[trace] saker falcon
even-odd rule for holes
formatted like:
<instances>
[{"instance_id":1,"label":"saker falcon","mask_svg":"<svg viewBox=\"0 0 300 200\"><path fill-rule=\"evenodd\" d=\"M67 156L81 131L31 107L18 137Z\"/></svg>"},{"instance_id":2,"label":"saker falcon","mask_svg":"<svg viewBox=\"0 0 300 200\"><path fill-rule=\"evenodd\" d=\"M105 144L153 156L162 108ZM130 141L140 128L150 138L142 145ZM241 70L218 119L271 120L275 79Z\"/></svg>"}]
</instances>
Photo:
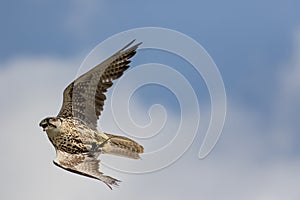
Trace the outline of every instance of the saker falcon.
<instances>
[{"instance_id":1,"label":"saker falcon","mask_svg":"<svg viewBox=\"0 0 300 200\"><path fill-rule=\"evenodd\" d=\"M47 134L49 139L56 150L56 157L53 163L58 166L64 169L78 174L97 179L103 181L111 190L113 185L118 185L119 180L105 175L99 171L99 166L100 162L98 158L99 154L111 154L136 159L140 158L139 156L144 150L142 146L136 142L126 137L101 132L97 130L97 121L103 109L104 102L106 98L105 93L113 84L113 80L117 79L123 74L125 70L129 68L130 58L134 56L138 47L141 43L131 46L134 40L127 45L113 55L78 78L68 85L63 94L63 103L60 111L56 117L48 117L42 120L39 124Z\"/></svg>"}]
</instances>

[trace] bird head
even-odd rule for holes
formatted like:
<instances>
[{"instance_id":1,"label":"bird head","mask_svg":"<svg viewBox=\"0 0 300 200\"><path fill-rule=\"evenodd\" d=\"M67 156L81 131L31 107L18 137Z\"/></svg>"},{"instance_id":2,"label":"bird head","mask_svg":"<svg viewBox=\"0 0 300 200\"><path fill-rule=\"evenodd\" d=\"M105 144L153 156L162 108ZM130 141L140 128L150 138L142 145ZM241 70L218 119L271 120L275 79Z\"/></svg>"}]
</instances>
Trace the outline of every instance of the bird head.
<instances>
[{"instance_id":1,"label":"bird head","mask_svg":"<svg viewBox=\"0 0 300 200\"><path fill-rule=\"evenodd\" d=\"M48 117L44 119L39 123L39 127L40 125L43 129L43 131L46 131L50 129L55 129L61 126L62 120L60 118L54 117Z\"/></svg>"}]
</instances>

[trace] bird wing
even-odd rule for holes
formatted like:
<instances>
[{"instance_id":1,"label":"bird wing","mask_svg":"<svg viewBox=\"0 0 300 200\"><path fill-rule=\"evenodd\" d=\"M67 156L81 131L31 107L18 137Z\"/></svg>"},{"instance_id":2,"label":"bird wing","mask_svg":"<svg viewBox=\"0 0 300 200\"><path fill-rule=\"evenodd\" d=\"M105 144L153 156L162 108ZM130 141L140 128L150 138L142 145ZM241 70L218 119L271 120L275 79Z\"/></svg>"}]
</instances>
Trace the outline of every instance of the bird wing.
<instances>
[{"instance_id":1,"label":"bird wing","mask_svg":"<svg viewBox=\"0 0 300 200\"><path fill-rule=\"evenodd\" d=\"M134 56L138 47L142 43L139 43L129 48L128 47L135 41L135 39L123 48L107 59L84 74L68 85L63 94L63 103L60 111L57 117L73 117L78 118L85 122L92 129L96 130L97 126L97 121L103 109L104 102L106 98L105 93L109 87L113 85L113 80L117 79L122 75L125 70L129 68L130 58Z\"/></svg>"},{"instance_id":2,"label":"bird wing","mask_svg":"<svg viewBox=\"0 0 300 200\"><path fill-rule=\"evenodd\" d=\"M57 151L56 159L52 162L56 165L62 168L71 172L75 173L102 181L103 181L111 190L113 185L117 186L120 181L112 177L103 175L103 173L99 171L99 165L100 161L95 157L98 155L88 154L71 154L58 150Z\"/></svg>"}]
</instances>

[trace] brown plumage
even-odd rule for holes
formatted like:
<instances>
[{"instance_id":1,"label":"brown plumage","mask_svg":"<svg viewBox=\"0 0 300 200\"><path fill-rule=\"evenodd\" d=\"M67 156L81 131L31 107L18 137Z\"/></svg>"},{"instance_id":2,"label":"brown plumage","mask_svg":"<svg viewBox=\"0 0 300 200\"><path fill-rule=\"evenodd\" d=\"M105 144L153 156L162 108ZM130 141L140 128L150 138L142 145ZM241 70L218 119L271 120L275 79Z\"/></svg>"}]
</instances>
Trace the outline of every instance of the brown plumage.
<instances>
[{"instance_id":1,"label":"brown plumage","mask_svg":"<svg viewBox=\"0 0 300 200\"><path fill-rule=\"evenodd\" d=\"M135 45L131 48L127 49L134 41L130 42L130 43L100 64L96 66L78 78L70 84L68 86L64 91L64 98L62 107L57 117L75 117L80 119L87 123L91 128L96 129L97 125L97 121L103 109L104 102L106 99L105 93L109 87L113 85L112 81L118 78L122 75L125 70L129 68L130 58L135 55L137 48L141 43Z\"/></svg>"},{"instance_id":2,"label":"brown plumage","mask_svg":"<svg viewBox=\"0 0 300 200\"><path fill-rule=\"evenodd\" d=\"M97 131L97 121L103 109L104 102L106 98L105 93L109 87L113 85L112 81L122 76L125 70L129 68L130 58L135 55L136 50L141 43L135 45L129 48L133 41L113 55L78 78L68 85L63 94L63 102L62 107L57 117L50 117L46 118L40 122L40 126L46 131L49 139L54 146L57 154L54 164L69 171L103 181L110 189L112 185L117 185L118 180L109 176L105 176L99 169L100 162L97 157L102 153L111 154L136 159L140 158L138 155L144 152L143 147L136 142L126 137L104 133Z\"/></svg>"},{"instance_id":3,"label":"brown plumage","mask_svg":"<svg viewBox=\"0 0 300 200\"><path fill-rule=\"evenodd\" d=\"M107 144L103 146L103 150L102 148L103 153L106 153L115 155L120 156L137 159L140 158L139 155L140 154L144 152L144 150L143 146L142 146L136 142L128 138L121 136L117 136L105 133L110 138Z\"/></svg>"}]
</instances>

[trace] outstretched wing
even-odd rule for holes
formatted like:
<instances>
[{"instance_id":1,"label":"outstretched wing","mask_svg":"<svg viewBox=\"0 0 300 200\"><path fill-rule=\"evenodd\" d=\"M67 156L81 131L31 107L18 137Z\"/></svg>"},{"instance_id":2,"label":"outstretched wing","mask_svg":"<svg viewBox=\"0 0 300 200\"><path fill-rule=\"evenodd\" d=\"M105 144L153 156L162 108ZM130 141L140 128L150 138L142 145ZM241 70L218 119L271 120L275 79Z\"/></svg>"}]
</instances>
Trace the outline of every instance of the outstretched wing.
<instances>
[{"instance_id":1,"label":"outstretched wing","mask_svg":"<svg viewBox=\"0 0 300 200\"><path fill-rule=\"evenodd\" d=\"M75 173L92 178L94 178L103 181L111 190L113 185L117 186L120 181L112 177L103 175L103 173L99 171L99 163L100 161L95 157L98 155L84 154L71 154L58 150L57 151L56 159L52 162L56 165L62 168L71 172Z\"/></svg>"},{"instance_id":2,"label":"outstretched wing","mask_svg":"<svg viewBox=\"0 0 300 200\"><path fill-rule=\"evenodd\" d=\"M129 59L134 56L138 47L141 43L135 45L129 48L128 48L134 41L134 40L127 45L116 53L78 78L70 84L68 86L64 91L63 98L63 104L61 109L57 117L73 117L78 118L85 122L89 127L95 130L97 126L97 121L103 109L104 102L106 98L105 93L109 87L111 87L113 83L112 81L120 77L126 69L128 69L130 61Z\"/></svg>"}]
</instances>

